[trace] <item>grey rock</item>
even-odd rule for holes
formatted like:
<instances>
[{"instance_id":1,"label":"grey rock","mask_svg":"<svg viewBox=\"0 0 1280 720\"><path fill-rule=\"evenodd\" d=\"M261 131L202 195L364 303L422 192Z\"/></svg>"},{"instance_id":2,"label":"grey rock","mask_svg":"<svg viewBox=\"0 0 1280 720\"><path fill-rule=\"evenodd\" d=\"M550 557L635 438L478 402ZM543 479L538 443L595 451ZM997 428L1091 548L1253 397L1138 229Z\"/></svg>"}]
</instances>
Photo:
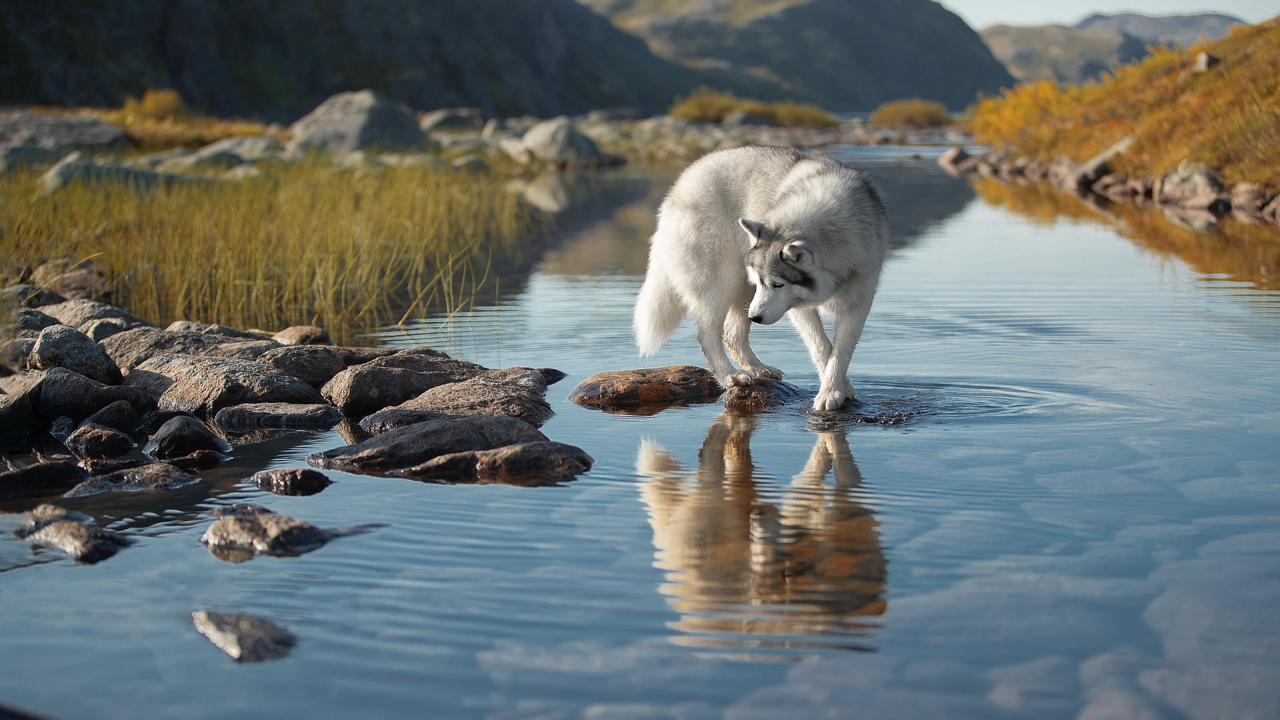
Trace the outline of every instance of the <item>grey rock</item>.
<instances>
[{"instance_id":1,"label":"grey rock","mask_svg":"<svg viewBox=\"0 0 1280 720\"><path fill-rule=\"evenodd\" d=\"M24 525L14 533L32 545L50 547L65 553L78 563L92 564L113 556L119 549L131 544L127 538L116 533L96 527L89 516L47 504L43 504L23 514Z\"/></svg>"},{"instance_id":2,"label":"grey rock","mask_svg":"<svg viewBox=\"0 0 1280 720\"><path fill-rule=\"evenodd\" d=\"M62 153L54 149L30 145L11 145L0 148L0 175L8 172L56 163L62 157Z\"/></svg>"},{"instance_id":3,"label":"grey rock","mask_svg":"<svg viewBox=\"0 0 1280 720\"><path fill-rule=\"evenodd\" d=\"M146 361L155 357L173 355L197 355L206 356L229 355L235 358L250 360L280 345L268 340L247 340L240 337L231 337L202 332L176 332L148 327L138 327L107 337L101 341L102 347L118 366L127 373Z\"/></svg>"},{"instance_id":4,"label":"grey rock","mask_svg":"<svg viewBox=\"0 0 1280 720\"><path fill-rule=\"evenodd\" d=\"M440 415L469 416L481 415L514 417L525 421L536 428L542 426L554 413L548 402L536 391L515 384L496 381L485 378L475 378L464 381L439 385L400 405L377 412L365 418L360 424L367 432L376 435L393 428L426 420L437 419ZM414 414L421 414L420 419L413 419Z\"/></svg>"},{"instance_id":5,"label":"grey rock","mask_svg":"<svg viewBox=\"0 0 1280 720\"><path fill-rule=\"evenodd\" d=\"M264 135L245 135L225 138L214 142L199 149L194 155L206 154L211 155L224 152L236 154L246 162L251 162L265 158L272 158L277 157L286 150L279 141L272 137Z\"/></svg>"},{"instance_id":6,"label":"grey rock","mask_svg":"<svg viewBox=\"0 0 1280 720\"><path fill-rule=\"evenodd\" d=\"M274 403L319 404L325 402L319 392L308 384L264 364L248 360L180 355L167 355L152 358L138 365L125 379L126 386L140 386L158 397L158 409L185 412L204 417L213 417L221 408L248 403Z\"/></svg>"},{"instance_id":7,"label":"grey rock","mask_svg":"<svg viewBox=\"0 0 1280 720\"><path fill-rule=\"evenodd\" d=\"M405 402L439 385L464 380L485 372L485 367L452 359L443 353L426 349L413 349L374 359L366 363L348 368L326 383L321 390L324 397L348 415L359 416Z\"/></svg>"},{"instance_id":8,"label":"grey rock","mask_svg":"<svg viewBox=\"0 0 1280 720\"><path fill-rule=\"evenodd\" d=\"M187 456L197 451L206 450L223 453L231 452L230 445L193 417L183 415L172 418L163 424L142 449L145 454L160 461Z\"/></svg>"},{"instance_id":9,"label":"grey rock","mask_svg":"<svg viewBox=\"0 0 1280 720\"><path fill-rule=\"evenodd\" d=\"M219 149L211 151L203 147L200 151L190 154L172 157L163 161L157 165L156 170L160 172L181 173L216 170L227 170L244 164L246 160L236 153L228 150Z\"/></svg>"},{"instance_id":10,"label":"grey rock","mask_svg":"<svg viewBox=\"0 0 1280 720\"><path fill-rule=\"evenodd\" d=\"M132 438L117 430L89 423L81 425L63 442L76 457L84 459L113 459L129 453L136 445Z\"/></svg>"},{"instance_id":11,"label":"grey rock","mask_svg":"<svg viewBox=\"0 0 1280 720\"><path fill-rule=\"evenodd\" d=\"M94 477L77 485L63 495L64 498L86 497L109 492L143 492L173 490L201 482L198 478L172 464L166 463L151 463L136 467L119 470L105 475Z\"/></svg>"},{"instance_id":12,"label":"grey rock","mask_svg":"<svg viewBox=\"0 0 1280 720\"><path fill-rule=\"evenodd\" d=\"M36 423L35 411L29 397L24 394L16 397L5 394L0 394L0 448L10 447L15 448L26 446L30 440L33 428ZM4 489L0 489L0 496L3 496Z\"/></svg>"},{"instance_id":13,"label":"grey rock","mask_svg":"<svg viewBox=\"0 0 1280 720\"><path fill-rule=\"evenodd\" d=\"M561 167L594 165L605 163L608 159L588 136L576 129L569 117L560 117L544 121L529 129L520 140L520 147L535 158Z\"/></svg>"},{"instance_id":14,"label":"grey rock","mask_svg":"<svg viewBox=\"0 0 1280 720\"><path fill-rule=\"evenodd\" d=\"M328 99L290 127L293 137L288 146L288 153L296 154L312 151L343 153L358 150L393 149L422 149L430 146L429 140L410 111L402 105L378 96L371 90L338 93Z\"/></svg>"},{"instance_id":15,"label":"grey rock","mask_svg":"<svg viewBox=\"0 0 1280 720\"><path fill-rule=\"evenodd\" d=\"M335 348L316 345L294 345L271 350L257 357L257 361L275 368L280 371L297 378L316 388L321 388L336 375L347 368L342 356Z\"/></svg>"},{"instance_id":16,"label":"grey rock","mask_svg":"<svg viewBox=\"0 0 1280 720\"><path fill-rule=\"evenodd\" d=\"M26 283L19 283L0 288L0 302L7 304L20 304L32 308L36 308L66 302L66 298L53 291L38 285L34 285Z\"/></svg>"},{"instance_id":17,"label":"grey rock","mask_svg":"<svg viewBox=\"0 0 1280 720\"><path fill-rule=\"evenodd\" d=\"M198 632L204 635L216 646L238 662L257 662L285 657L297 643L297 637L288 630L265 619L245 614L199 610L192 614L193 623Z\"/></svg>"},{"instance_id":18,"label":"grey rock","mask_svg":"<svg viewBox=\"0 0 1280 720\"><path fill-rule=\"evenodd\" d=\"M693 366L670 366L659 368L605 372L588 377L572 391L569 399L579 405L628 414L653 414L669 407L698 402L713 402L723 391L709 371Z\"/></svg>"},{"instance_id":19,"label":"grey rock","mask_svg":"<svg viewBox=\"0 0 1280 720\"><path fill-rule=\"evenodd\" d=\"M1157 180L1153 189L1153 197L1158 203L1190 209L1202 209L1216 211L1226 204L1224 189L1215 171L1200 164L1184 160L1174 172L1165 174Z\"/></svg>"},{"instance_id":20,"label":"grey rock","mask_svg":"<svg viewBox=\"0 0 1280 720\"><path fill-rule=\"evenodd\" d=\"M53 325L42 330L28 356L28 364L32 369L44 370L56 367L63 367L105 384L118 384L122 378L120 370L99 344L83 333L64 325Z\"/></svg>"},{"instance_id":21,"label":"grey rock","mask_svg":"<svg viewBox=\"0 0 1280 720\"><path fill-rule=\"evenodd\" d=\"M330 346L334 345L328 333L323 328L307 325L301 326L291 326L275 334L271 339L282 345L325 345Z\"/></svg>"},{"instance_id":22,"label":"grey rock","mask_svg":"<svg viewBox=\"0 0 1280 720\"><path fill-rule=\"evenodd\" d=\"M323 404L247 403L223 408L217 412L213 422L219 429L229 432L242 432L266 428L302 430L326 430L334 426L343 419L342 412L332 405Z\"/></svg>"},{"instance_id":23,"label":"grey rock","mask_svg":"<svg viewBox=\"0 0 1280 720\"><path fill-rule=\"evenodd\" d=\"M90 475L85 469L73 463L64 461L52 461L0 473L0 500L11 500L32 497L40 497L58 495L89 479Z\"/></svg>"},{"instance_id":24,"label":"grey rock","mask_svg":"<svg viewBox=\"0 0 1280 720\"><path fill-rule=\"evenodd\" d=\"M160 187L189 186L210 187L216 184L218 180L161 173L121 165L92 163L81 160L78 153L72 153L48 170L40 179L41 195L50 195L71 184L99 185L107 184L139 191L146 191Z\"/></svg>"},{"instance_id":25,"label":"grey rock","mask_svg":"<svg viewBox=\"0 0 1280 720\"><path fill-rule=\"evenodd\" d=\"M363 364L378 358L397 354L396 350L390 348L376 347L337 346L332 348L348 367Z\"/></svg>"},{"instance_id":26,"label":"grey rock","mask_svg":"<svg viewBox=\"0 0 1280 720\"><path fill-rule=\"evenodd\" d=\"M1243 213L1252 216L1261 217L1268 201L1268 196L1261 185L1257 183L1238 183L1231 188L1230 197L1230 202L1233 212Z\"/></svg>"},{"instance_id":27,"label":"grey rock","mask_svg":"<svg viewBox=\"0 0 1280 720\"><path fill-rule=\"evenodd\" d=\"M140 415L155 409L155 400L149 393L136 387L108 386L63 368L52 368L32 375L23 379L25 387L23 392L29 396L37 421L48 424L60 417L67 416L77 423L113 403L122 400L127 401Z\"/></svg>"},{"instance_id":28,"label":"grey rock","mask_svg":"<svg viewBox=\"0 0 1280 720\"><path fill-rule=\"evenodd\" d=\"M43 329L60 324L57 319L37 310L26 307L18 307L13 310L5 325L4 330L5 335L14 335L20 333L31 333L38 334Z\"/></svg>"},{"instance_id":29,"label":"grey rock","mask_svg":"<svg viewBox=\"0 0 1280 720\"><path fill-rule=\"evenodd\" d=\"M122 308L104 303L83 299L74 299L61 303L42 306L40 311L58 320L60 323L87 333L86 329L94 320L111 319L118 319L126 323L129 328L150 327L149 323L131 314Z\"/></svg>"},{"instance_id":30,"label":"grey rock","mask_svg":"<svg viewBox=\"0 0 1280 720\"><path fill-rule=\"evenodd\" d=\"M185 333L198 333L208 335L220 336L224 338L236 338L253 341L260 341L266 339L261 335L236 329L225 325L205 323L194 321L175 321L163 329L168 332Z\"/></svg>"},{"instance_id":31,"label":"grey rock","mask_svg":"<svg viewBox=\"0 0 1280 720\"><path fill-rule=\"evenodd\" d=\"M125 320L118 318L106 318L104 319L92 320L84 325L82 330L85 334L96 342L100 342L104 339L120 333L131 328Z\"/></svg>"},{"instance_id":32,"label":"grey rock","mask_svg":"<svg viewBox=\"0 0 1280 720\"><path fill-rule=\"evenodd\" d=\"M455 131L479 130L485 126L485 119L481 110L473 107L453 107L434 110L423 115L419 121L419 127L424 132L430 132L440 130Z\"/></svg>"},{"instance_id":33,"label":"grey rock","mask_svg":"<svg viewBox=\"0 0 1280 720\"><path fill-rule=\"evenodd\" d=\"M297 556L322 547L332 536L329 532L308 523L275 513L260 506L248 504L237 504L214 512L219 517L202 536L201 541L216 557L231 562L243 562L258 555Z\"/></svg>"},{"instance_id":34,"label":"grey rock","mask_svg":"<svg viewBox=\"0 0 1280 720\"><path fill-rule=\"evenodd\" d=\"M31 350L35 344L35 338L30 331L25 331L18 336L6 340L0 340L0 367L5 370L0 372L0 376L20 373L28 369L27 360Z\"/></svg>"},{"instance_id":35,"label":"grey rock","mask_svg":"<svg viewBox=\"0 0 1280 720\"><path fill-rule=\"evenodd\" d=\"M96 151L127 148L130 143L124 130L95 118L71 115L48 115L19 110L19 111L0 113L0 145L8 145L19 139L25 144L54 149L83 149Z\"/></svg>"},{"instance_id":36,"label":"grey rock","mask_svg":"<svg viewBox=\"0 0 1280 720\"><path fill-rule=\"evenodd\" d=\"M141 418L132 405L125 401L115 401L83 420L82 425L93 424L113 429L126 434L131 434L137 431L141 424Z\"/></svg>"},{"instance_id":37,"label":"grey rock","mask_svg":"<svg viewBox=\"0 0 1280 720\"><path fill-rule=\"evenodd\" d=\"M440 482L485 484L496 483L530 486L552 484L570 479L589 470L594 463L594 459L579 447L550 441L521 443L488 450L470 451L442 455L420 464L394 473L403 477Z\"/></svg>"},{"instance_id":38,"label":"grey rock","mask_svg":"<svg viewBox=\"0 0 1280 720\"><path fill-rule=\"evenodd\" d=\"M306 462L315 467L361 473L381 473L417 466L441 455L476 450L486 450L520 443L548 441L546 437L524 421L505 417L474 416L454 419L429 421L391 430L359 443L309 455Z\"/></svg>"},{"instance_id":39,"label":"grey rock","mask_svg":"<svg viewBox=\"0 0 1280 720\"><path fill-rule=\"evenodd\" d=\"M1092 158L1076 166L1059 182L1064 188L1075 191L1079 191L1091 188L1098 180L1110 172L1109 163L1116 157L1122 154L1131 146L1133 141L1132 137L1126 137L1108 147Z\"/></svg>"},{"instance_id":40,"label":"grey rock","mask_svg":"<svg viewBox=\"0 0 1280 720\"><path fill-rule=\"evenodd\" d=\"M277 495L292 496L309 496L319 493L332 483L323 473L307 468L290 468L288 469L270 469L255 473L249 480L259 488Z\"/></svg>"}]
</instances>

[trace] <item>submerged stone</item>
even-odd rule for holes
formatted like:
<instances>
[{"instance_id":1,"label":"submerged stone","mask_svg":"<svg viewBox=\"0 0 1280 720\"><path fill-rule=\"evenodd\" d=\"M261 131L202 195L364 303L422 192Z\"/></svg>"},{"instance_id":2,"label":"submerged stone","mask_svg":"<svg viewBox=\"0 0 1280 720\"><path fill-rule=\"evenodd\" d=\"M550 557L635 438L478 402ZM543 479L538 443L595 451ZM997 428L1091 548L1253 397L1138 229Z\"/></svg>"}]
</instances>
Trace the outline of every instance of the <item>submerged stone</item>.
<instances>
[{"instance_id":1,"label":"submerged stone","mask_svg":"<svg viewBox=\"0 0 1280 720\"><path fill-rule=\"evenodd\" d=\"M381 473L416 466L441 455L474 450L486 450L519 443L548 441L544 435L524 421L506 417L474 416L424 422L391 430L359 443L310 455L306 460L311 466L360 473Z\"/></svg>"},{"instance_id":2,"label":"submerged stone","mask_svg":"<svg viewBox=\"0 0 1280 720\"><path fill-rule=\"evenodd\" d=\"M489 484L538 485L553 484L570 479L589 470L594 463L594 459L580 448L557 442L546 441L515 444L489 450L459 452L440 456L419 465L399 471L395 474L409 478L439 482Z\"/></svg>"},{"instance_id":3,"label":"submerged stone","mask_svg":"<svg viewBox=\"0 0 1280 720\"><path fill-rule=\"evenodd\" d=\"M329 532L308 523L275 513L263 507L250 504L238 504L214 511L219 519L201 536L201 541L216 557L231 562L242 562L263 554L277 556L296 556L322 547L332 536Z\"/></svg>"},{"instance_id":4,"label":"submerged stone","mask_svg":"<svg viewBox=\"0 0 1280 720\"><path fill-rule=\"evenodd\" d=\"M138 492L172 490L200 482L198 478L172 464L160 462L142 465L138 467L123 469L106 475L95 477L77 485L62 496L66 498L86 497L108 492Z\"/></svg>"},{"instance_id":5,"label":"submerged stone","mask_svg":"<svg viewBox=\"0 0 1280 720\"><path fill-rule=\"evenodd\" d=\"M270 621L253 615L199 610L192 614L193 623L198 632L204 635L216 646L238 662L256 662L286 657L297 643L297 637L286 629Z\"/></svg>"},{"instance_id":6,"label":"submerged stone","mask_svg":"<svg viewBox=\"0 0 1280 720\"><path fill-rule=\"evenodd\" d=\"M309 430L327 430L342 420L343 415L336 407L326 404L248 403L224 408L214 417L214 423L219 429L229 432L243 432L263 428Z\"/></svg>"},{"instance_id":7,"label":"submerged stone","mask_svg":"<svg viewBox=\"0 0 1280 720\"><path fill-rule=\"evenodd\" d=\"M693 403L714 401L723 391L710 371L692 366L683 365L658 368L607 372L592 375L577 386L570 395L570 399L577 404L613 412L644 415L653 414L670 407Z\"/></svg>"},{"instance_id":8,"label":"submerged stone","mask_svg":"<svg viewBox=\"0 0 1280 720\"><path fill-rule=\"evenodd\" d=\"M43 504L23 515L24 526L14 532L17 536L32 545L54 548L66 554L78 563L92 564L113 556L120 548L131 544L127 538L111 531L98 528L91 517L48 504Z\"/></svg>"},{"instance_id":9,"label":"submerged stone","mask_svg":"<svg viewBox=\"0 0 1280 720\"><path fill-rule=\"evenodd\" d=\"M292 496L309 496L319 493L332 483L323 473L307 468L291 468L289 469L273 469L261 471L250 477L249 481L261 489L277 495Z\"/></svg>"},{"instance_id":10,"label":"submerged stone","mask_svg":"<svg viewBox=\"0 0 1280 720\"><path fill-rule=\"evenodd\" d=\"M89 479L91 474L83 468L73 463L64 461L51 461L0 473L0 501L24 498L58 495Z\"/></svg>"},{"instance_id":11,"label":"submerged stone","mask_svg":"<svg viewBox=\"0 0 1280 720\"><path fill-rule=\"evenodd\" d=\"M538 391L520 385L481 378L474 378L469 380L437 386L402 404L370 415L361 422L361 427L374 435L390 429L428 420L438 419L442 415L465 416L480 415L514 417L540 428L555 412Z\"/></svg>"}]
</instances>

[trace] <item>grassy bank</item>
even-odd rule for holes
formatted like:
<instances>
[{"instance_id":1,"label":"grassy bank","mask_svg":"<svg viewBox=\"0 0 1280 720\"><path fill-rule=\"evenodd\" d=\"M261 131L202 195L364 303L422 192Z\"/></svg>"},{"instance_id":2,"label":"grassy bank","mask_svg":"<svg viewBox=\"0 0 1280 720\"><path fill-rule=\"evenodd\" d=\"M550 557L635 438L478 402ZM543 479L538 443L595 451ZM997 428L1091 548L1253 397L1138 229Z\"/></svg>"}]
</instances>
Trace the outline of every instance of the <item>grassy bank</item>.
<instances>
[{"instance_id":1,"label":"grassy bank","mask_svg":"<svg viewBox=\"0 0 1280 720\"><path fill-rule=\"evenodd\" d=\"M467 302L495 256L508 254L538 228L529 210L494 177L439 168L400 168L363 176L318 164L286 165L270 176L208 187L176 187L143 193L117 186L70 186L47 198L37 198L37 175L13 172L0 177L0 271L11 282L22 270L52 258L92 259L113 283L116 300L157 325L184 318L273 331L290 324L312 323L327 327L340 343L364 329L398 321L425 308L452 310Z\"/></svg>"},{"instance_id":2,"label":"grassy bank","mask_svg":"<svg viewBox=\"0 0 1280 720\"><path fill-rule=\"evenodd\" d=\"M1153 54L1141 63L1124 67L1099 81L1080 85L1059 85L1050 81L1031 82L1005 91L1001 97L983 99L971 109L968 125L976 140L1048 163L1060 155L1081 162L1128 135L1134 138L1132 148L1112 163L1112 170L1134 176L1154 178L1173 170L1186 158L1216 169L1225 183L1258 182L1274 189L1280 186L1280 46L1279 18L1254 26L1240 26L1216 42L1175 50L1153 48ZM1193 72L1197 53L1204 49L1222 62L1202 72Z\"/></svg>"}]
</instances>

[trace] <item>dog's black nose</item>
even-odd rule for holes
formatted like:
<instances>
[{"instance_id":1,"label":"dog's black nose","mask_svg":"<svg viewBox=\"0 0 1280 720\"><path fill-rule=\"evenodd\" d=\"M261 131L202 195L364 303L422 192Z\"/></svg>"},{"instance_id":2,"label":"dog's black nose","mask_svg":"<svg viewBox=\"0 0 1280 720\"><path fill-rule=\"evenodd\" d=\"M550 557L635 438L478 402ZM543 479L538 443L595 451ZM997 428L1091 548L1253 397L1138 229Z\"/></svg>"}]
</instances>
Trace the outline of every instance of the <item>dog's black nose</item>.
<instances>
[{"instance_id":1,"label":"dog's black nose","mask_svg":"<svg viewBox=\"0 0 1280 720\"><path fill-rule=\"evenodd\" d=\"M762 323L763 319L763 315L756 315L748 317L751 321L758 324Z\"/></svg>"}]
</instances>

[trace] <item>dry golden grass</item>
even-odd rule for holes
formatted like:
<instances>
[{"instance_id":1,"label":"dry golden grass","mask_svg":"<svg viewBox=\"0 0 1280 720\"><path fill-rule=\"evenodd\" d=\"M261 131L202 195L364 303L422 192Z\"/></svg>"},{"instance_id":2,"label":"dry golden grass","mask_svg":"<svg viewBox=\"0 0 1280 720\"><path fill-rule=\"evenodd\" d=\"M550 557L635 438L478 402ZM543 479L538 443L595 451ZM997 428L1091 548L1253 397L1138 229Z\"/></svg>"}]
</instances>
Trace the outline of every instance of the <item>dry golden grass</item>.
<instances>
[{"instance_id":1,"label":"dry golden grass","mask_svg":"<svg viewBox=\"0 0 1280 720\"><path fill-rule=\"evenodd\" d=\"M1280 289L1280 243L1276 242L1275 228L1262 224L1249 224L1228 216L1210 233L1202 233L1173 223L1157 209L1124 203L1108 205L1104 215L1073 194L1062 192L1046 183L1007 183L994 179L975 179L970 182L984 202L1001 207L1041 224L1052 224L1062 217L1077 221L1110 224L1121 235L1137 245L1159 255L1177 257L1202 274L1222 275L1269 290Z\"/></svg>"},{"instance_id":2,"label":"dry golden grass","mask_svg":"<svg viewBox=\"0 0 1280 720\"><path fill-rule=\"evenodd\" d=\"M1253 26L1239 25L1225 39L1176 51L1153 46L1152 55L1139 64L1124 67L1094 83L1061 86L1049 81L1030 82L1004 92L1001 97L983 99L970 110L969 128L977 140L1048 162L1061 155L1077 161L1085 160L1125 136L1135 139L1129 151L1112 163L1115 171L1152 178L1175 169L1184 158L1216 168L1225 183L1259 182L1273 189L1280 187L1280 44L1280 18ZM1206 50L1222 62L1202 74L1190 72L1198 51Z\"/></svg>"},{"instance_id":3,"label":"dry golden grass","mask_svg":"<svg viewBox=\"0 0 1280 720\"><path fill-rule=\"evenodd\" d=\"M690 96L678 100L668 113L672 117L702 123L720 123L733 112L741 111L784 127L835 127L840 123L833 115L815 106L786 102L769 104L757 101L743 99L703 87L694 91Z\"/></svg>"},{"instance_id":4,"label":"dry golden grass","mask_svg":"<svg viewBox=\"0 0 1280 720\"><path fill-rule=\"evenodd\" d=\"M140 193L121 186L70 186L47 198L37 198L37 176L27 172L0 176L0 267L9 271L53 258L92 259L114 283L116 300L157 325L183 318L272 331L294 323L326 326L340 343L366 331L430 309L452 310L464 305L483 282L491 261L511 255L538 227L536 219L496 176L433 168L402 168L363 177L317 163L283 167L278 175L209 187L180 186Z\"/></svg>"},{"instance_id":5,"label":"dry golden grass","mask_svg":"<svg viewBox=\"0 0 1280 720\"><path fill-rule=\"evenodd\" d=\"M944 127L954 124L949 112L940 103L915 99L888 102L881 105L873 113L870 119L871 126L887 128L915 129L917 130Z\"/></svg>"}]
</instances>

